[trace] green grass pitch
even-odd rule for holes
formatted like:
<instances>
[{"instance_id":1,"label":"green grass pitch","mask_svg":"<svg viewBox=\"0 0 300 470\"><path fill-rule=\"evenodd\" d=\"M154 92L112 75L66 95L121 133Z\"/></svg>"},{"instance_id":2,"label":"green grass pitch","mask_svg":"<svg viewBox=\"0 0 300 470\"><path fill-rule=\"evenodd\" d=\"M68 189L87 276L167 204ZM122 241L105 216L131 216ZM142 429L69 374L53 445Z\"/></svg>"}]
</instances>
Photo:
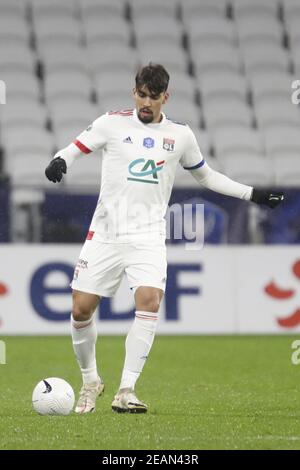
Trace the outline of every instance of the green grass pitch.
<instances>
[{"instance_id":1,"label":"green grass pitch","mask_svg":"<svg viewBox=\"0 0 300 470\"><path fill-rule=\"evenodd\" d=\"M62 377L71 383L77 395L81 382L79 371L72 350L71 339L67 337L5 337L7 352L7 365L0 365L1 418L0 423L0 449L152 449L156 450L217 449L300 449L300 367L291 363L291 345L296 336L189 336L173 337L157 336L149 360L137 385L137 395L151 407L147 415L114 414L111 410L110 405L118 386L124 358L124 337L99 337L97 347L98 365L107 385L104 396L98 399L96 413L84 416L70 415L66 417L45 417L35 414L31 406L31 393L38 380L51 376Z\"/></svg>"}]
</instances>

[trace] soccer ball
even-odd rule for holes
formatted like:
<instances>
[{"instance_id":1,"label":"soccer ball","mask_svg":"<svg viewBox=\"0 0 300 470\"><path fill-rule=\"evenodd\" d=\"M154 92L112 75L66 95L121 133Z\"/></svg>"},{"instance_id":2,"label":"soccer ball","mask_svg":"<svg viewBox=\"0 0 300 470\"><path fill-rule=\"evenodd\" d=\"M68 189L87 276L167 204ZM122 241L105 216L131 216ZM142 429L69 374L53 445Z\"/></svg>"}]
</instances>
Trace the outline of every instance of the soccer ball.
<instances>
[{"instance_id":1,"label":"soccer ball","mask_svg":"<svg viewBox=\"0 0 300 470\"><path fill-rule=\"evenodd\" d=\"M41 415L67 415L72 411L75 400L74 392L70 384L61 378L52 378L54 377L41 380L34 389L32 397L32 402L34 410Z\"/></svg>"}]
</instances>

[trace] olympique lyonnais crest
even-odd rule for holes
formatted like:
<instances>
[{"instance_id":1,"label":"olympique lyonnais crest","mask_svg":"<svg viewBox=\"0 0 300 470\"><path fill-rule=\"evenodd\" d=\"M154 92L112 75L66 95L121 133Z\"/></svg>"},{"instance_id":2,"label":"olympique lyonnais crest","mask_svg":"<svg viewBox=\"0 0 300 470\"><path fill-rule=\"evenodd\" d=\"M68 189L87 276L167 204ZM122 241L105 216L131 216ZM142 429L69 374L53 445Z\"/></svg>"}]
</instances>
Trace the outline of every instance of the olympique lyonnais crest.
<instances>
[{"instance_id":1,"label":"olympique lyonnais crest","mask_svg":"<svg viewBox=\"0 0 300 470\"><path fill-rule=\"evenodd\" d=\"M163 141L163 149L164 149L168 151L174 151L175 140L170 139L166 138L164 138Z\"/></svg>"}]
</instances>

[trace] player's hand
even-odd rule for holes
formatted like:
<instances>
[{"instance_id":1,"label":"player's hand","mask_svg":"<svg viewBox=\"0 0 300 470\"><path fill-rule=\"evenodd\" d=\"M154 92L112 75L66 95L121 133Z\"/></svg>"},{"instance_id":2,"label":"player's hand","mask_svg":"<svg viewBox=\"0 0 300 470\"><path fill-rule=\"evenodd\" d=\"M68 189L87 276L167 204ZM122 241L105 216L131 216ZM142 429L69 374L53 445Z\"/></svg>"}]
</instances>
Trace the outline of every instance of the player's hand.
<instances>
[{"instance_id":1,"label":"player's hand","mask_svg":"<svg viewBox=\"0 0 300 470\"><path fill-rule=\"evenodd\" d=\"M53 183L59 182L62 180L63 174L66 174L67 170L67 166L65 161L64 159L60 157L55 157L50 163L47 167L45 171L46 176L50 181L55 182Z\"/></svg>"},{"instance_id":2,"label":"player's hand","mask_svg":"<svg viewBox=\"0 0 300 470\"><path fill-rule=\"evenodd\" d=\"M273 209L279 205L284 199L284 194L281 192L276 192L257 189L253 188L252 196L251 197L251 201L252 201L259 205L264 205L269 207Z\"/></svg>"}]
</instances>

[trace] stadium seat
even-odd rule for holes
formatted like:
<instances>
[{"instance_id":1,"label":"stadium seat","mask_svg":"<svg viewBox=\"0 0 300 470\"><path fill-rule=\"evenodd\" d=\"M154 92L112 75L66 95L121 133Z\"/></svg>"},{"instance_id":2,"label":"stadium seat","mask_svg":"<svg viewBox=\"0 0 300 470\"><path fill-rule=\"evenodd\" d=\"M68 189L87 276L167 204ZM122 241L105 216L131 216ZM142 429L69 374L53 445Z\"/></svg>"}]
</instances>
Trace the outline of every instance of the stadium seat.
<instances>
[{"instance_id":1,"label":"stadium seat","mask_svg":"<svg viewBox=\"0 0 300 470\"><path fill-rule=\"evenodd\" d=\"M81 45L82 35L81 23L72 17L46 17L48 16L39 18L35 25L35 33L38 49L42 50L50 44L56 45L58 49L61 44L73 46L77 46Z\"/></svg>"},{"instance_id":2,"label":"stadium seat","mask_svg":"<svg viewBox=\"0 0 300 470\"><path fill-rule=\"evenodd\" d=\"M254 100L258 102L260 99L267 98L285 98L289 99L291 94L291 85L294 79L292 75L285 73L262 72L263 73L257 73L252 75L250 82Z\"/></svg>"},{"instance_id":3,"label":"stadium seat","mask_svg":"<svg viewBox=\"0 0 300 470\"><path fill-rule=\"evenodd\" d=\"M149 4L149 0L129 0L130 7L131 6L136 4L140 5L144 5L147 7ZM166 5L171 4L171 5L170 9L174 3L178 3L178 0L164 0L164 2L163 3L168 4ZM153 3L154 6L160 6L160 5L162 2L159 0L154 0Z\"/></svg>"},{"instance_id":4,"label":"stadium seat","mask_svg":"<svg viewBox=\"0 0 300 470\"><path fill-rule=\"evenodd\" d=\"M98 0L80 0L79 4L80 6L80 10L83 21L86 21L90 18L98 18L102 20L102 22L104 18L110 19L114 17L124 17L125 9L125 2L122 0L113 0L115 1L107 0L101 0L101 2Z\"/></svg>"},{"instance_id":5,"label":"stadium seat","mask_svg":"<svg viewBox=\"0 0 300 470\"><path fill-rule=\"evenodd\" d=\"M129 96L135 84L134 79L134 74L129 72L123 71L118 74L114 74L109 71L104 70L101 74L99 73L95 78L95 89L99 99L105 98L108 94L117 93L128 93Z\"/></svg>"},{"instance_id":6,"label":"stadium seat","mask_svg":"<svg viewBox=\"0 0 300 470\"><path fill-rule=\"evenodd\" d=\"M205 18L214 17L225 18L227 10L227 0L202 0L200 3L199 0L185 0L181 2L181 8L182 18L184 23L187 28L191 21L195 18Z\"/></svg>"},{"instance_id":7,"label":"stadium seat","mask_svg":"<svg viewBox=\"0 0 300 470\"><path fill-rule=\"evenodd\" d=\"M18 71L14 70L10 71L4 73L2 69L1 74L1 80L4 80L6 84L6 88L7 98L8 103L13 99L17 100L17 99L21 100L25 98L37 101L40 100L41 96L40 83L35 75L31 72L19 70Z\"/></svg>"},{"instance_id":8,"label":"stadium seat","mask_svg":"<svg viewBox=\"0 0 300 470\"><path fill-rule=\"evenodd\" d=\"M290 127L294 126L299 129L300 123L300 112L298 107L292 103L291 99L283 98L276 98L272 97L270 98L261 99L255 103L255 114L257 122L259 128L265 128L271 126L281 125Z\"/></svg>"},{"instance_id":9,"label":"stadium seat","mask_svg":"<svg viewBox=\"0 0 300 470\"><path fill-rule=\"evenodd\" d=\"M172 44L168 44L167 47L161 44L155 42L151 44L152 43L141 45L138 49L138 53L140 64L144 65L150 62L159 63L163 64L170 73L171 75L175 76L179 73L180 74L186 73L188 68L188 58L183 48L176 43Z\"/></svg>"},{"instance_id":10,"label":"stadium seat","mask_svg":"<svg viewBox=\"0 0 300 470\"><path fill-rule=\"evenodd\" d=\"M133 0L130 2L131 10L131 15L134 22L138 22L142 19L147 18L152 22L154 20L158 17L162 19L176 18L178 9L176 1L171 1L151 0L151 2L146 2L138 0Z\"/></svg>"},{"instance_id":11,"label":"stadium seat","mask_svg":"<svg viewBox=\"0 0 300 470\"><path fill-rule=\"evenodd\" d=\"M60 0L31 0L30 3L31 4L32 16L35 24L37 24L41 19L42 21L46 18L55 18L59 19L66 18L66 19L70 18L75 17L76 11L76 0L64 0L63 2Z\"/></svg>"},{"instance_id":12,"label":"stadium seat","mask_svg":"<svg viewBox=\"0 0 300 470\"><path fill-rule=\"evenodd\" d=\"M79 134L87 127L85 122L84 126L83 123L78 122L78 123L68 125L64 125L59 127L55 127L54 130L54 136L55 148L57 151L62 149L64 148L74 141Z\"/></svg>"},{"instance_id":13,"label":"stadium seat","mask_svg":"<svg viewBox=\"0 0 300 470\"><path fill-rule=\"evenodd\" d=\"M131 39L132 35L130 24L120 17L103 18L101 21L99 18L94 18L90 17L92 18L87 18L85 22L83 23L84 27L86 42L88 47L95 45L99 45L99 47L103 47L105 44L108 48L113 44L124 44L130 46Z\"/></svg>"},{"instance_id":14,"label":"stadium seat","mask_svg":"<svg viewBox=\"0 0 300 470\"><path fill-rule=\"evenodd\" d=\"M99 114L103 114L109 111L115 111L125 109L130 109L134 108L134 101L133 97L131 93L127 91L121 92L112 92L108 93L104 96L99 97L99 101L98 106Z\"/></svg>"},{"instance_id":15,"label":"stadium seat","mask_svg":"<svg viewBox=\"0 0 300 470\"><path fill-rule=\"evenodd\" d=\"M28 24L23 17L11 15L8 20L7 16L0 16L0 45L25 45L29 46L31 37L31 32Z\"/></svg>"},{"instance_id":16,"label":"stadium seat","mask_svg":"<svg viewBox=\"0 0 300 470\"><path fill-rule=\"evenodd\" d=\"M83 72L87 70L87 64L86 49L81 47L76 47L68 45L61 45L58 49L54 44L49 44L44 47L41 56L40 54L40 59L42 62L46 73L50 73L55 72L58 70L63 71L76 71Z\"/></svg>"},{"instance_id":17,"label":"stadium seat","mask_svg":"<svg viewBox=\"0 0 300 470\"><path fill-rule=\"evenodd\" d=\"M177 121L188 124L190 126L194 129L200 128L201 122L201 114L200 109L194 102L174 97L174 98L169 100L164 107L163 110L168 118L172 120Z\"/></svg>"},{"instance_id":18,"label":"stadium seat","mask_svg":"<svg viewBox=\"0 0 300 470\"><path fill-rule=\"evenodd\" d=\"M33 52L27 45L23 43L19 43L13 44L11 43L5 44L1 42L0 45L0 65L1 75L7 73L16 73L14 74L23 73L27 73L34 74L36 67L36 58Z\"/></svg>"},{"instance_id":19,"label":"stadium seat","mask_svg":"<svg viewBox=\"0 0 300 470\"><path fill-rule=\"evenodd\" d=\"M198 81L199 88L203 98L207 103L210 99L214 100L218 97L225 97L239 99L244 102L247 101L247 86L245 78L239 74L217 74L211 73L213 74L206 74L200 77Z\"/></svg>"},{"instance_id":20,"label":"stadium seat","mask_svg":"<svg viewBox=\"0 0 300 470\"><path fill-rule=\"evenodd\" d=\"M207 102L203 101L203 112L204 120L209 131L213 131L219 127L223 127L228 125L243 126L248 128L253 126L253 113L250 107L245 102L241 102L239 99L235 99L223 97L224 98L219 97L214 100L211 99Z\"/></svg>"},{"instance_id":21,"label":"stadium seat","mask_svg":"<svg viewBox=\"0 0 300 470\"><path fill-rule=\"evenodd\" d=\"M181 23L180 23L173 18L162 18L158 17L153 21L149 21L147 17L143 18L140 18L139 21L134 24L134 30L136 37L138 47L144 47L144 45L158 44L164 42L165 46L171 44L182 45L182 36L183 32Z\"/></svg>"},{"instance_id":22,"label":"stadium seat","mask_svg":"<svg viewBox=\"0 0 300 470\"><path fill-rule=\"evenodd\" d=\"M267 153L270 157L278 155L284 158L284 155L294 153L300 156L300 136L299 129L292 127L280 125L266 128L263 134L265 147Z\"/></svg>"},{"instance_id":23,"label":"stadium seat","mask_svg":"<svg viewBox=\"0 0 300 470\"><path fill-rule=\"evenodd\" d=\"M279 1L277 0L269 1L271 0L231 0L233 8L235 18L239 20L245 18L259 17L263 19L268 19L272 18L276 19L278 17L279 7Z\"/></svg>"},{"instance_id":24,"label":"stadium seat","mask_svg":"<svg viewBox=\"0 0 300 470\"><path fill-rule=\"evenodd\" d=\"M197 91L196 84L194 78L189 75L185 73L181 73L177 73L171 74L168 89L170 93L170 99L177 98L184 98L190 101L195 101Z\"/></svg>"},{"instance_id":25,"label":"stadium seat","mask_svg":"<svg viewBox=\"0 0 300 470\"><path fill-rule=\"evenodd\" d=\"M119 70L127 71L132 74L136 73L138 61L136 50L125 44L119 43L121 44L111 44L108 49L107 47L101 48L98 44L88 47L87 52L88 63L93 74L100 74L104 71L113 74L118 73Z\"/></svg>"},{"instance_id":26,"label":"stadium seat","mask_svg":"<svg viewBox=\"0 0 300 470\"><path fill-rule=\"evenodd\" d=\"M219 161L220 164L225 174L229 177L241 183L253 186L271 186L274 182L274 175L270 161L267 157L250 154L248 155L244 154L242 159L239 154L223 156Z\"/></svg>"},{"instance_id":27,"label":"stadium seat","mask_svg":"<svg viewBox=\"0 0 300 470\"><path fill-rule=\"evenodd\" d=\"M299 28L300 20L300 15L297 16L292 18L290 18L287 30L288 32L289 40L291 49L296 48L299 50L300 46L300 32Z\"/></svg>"},{"instance_id":28,"label":"stadium seat","mask_svg":"<svg viewBox=\"0 0 300 470\"><path fill-rule=\"evenodd\" d=\"M25 17L27 8L28 6L27 2L22 1L18 0L1 0L0 7L0 17L7 15L13 15L19 17Z\"/></svg>"},{"instance_id":29,"label":"stadium seat","mask_svg":"<svg viewBox=\"0 0 300 470\"><path fill-rule=\"evenodd\" d=\"M293 46L294 47L290 50L293 67L294 74L296 77L300 77L300 42L297 46L297 44Z\"/></svg>"},{"instance_id":30,"label":"stadium seat","mask_svg":"<svg viewBox=\"0 0 300 470\"><path fill-rule=\"evenodd\" d=\"M55 130L61 127L66 126L74 126L78 125L81 130L83 130L93 121L98 117L98 112L96 106L84 100L66 99L55 102L53 102L49 108L49 111L53 126Z\"/></svg>"},{"instance_id":31,"label":"stadium seat","mask_svg":"<svg viewBox=\"0 0 300 470\"><path fill-rule=\"evenodd\" d=\"M220 44L212 44L205 46L200 46L196 49L192 48L192 60L199 77L200 75L209 73L210 75L214 74L218 75L222 73L223 74L230 72L237 74L241 71L241 63L240 56L236 48L228 44L218 43Z\"/></svg>"},{"instance_id":32,"label":"stadium seat","mask_svg":"<svg viewBox=\"0 0 300 470\"><path fill-rule=\"evenodd\" d=\"M300 4L298 0L283 0L282 3L283 8L284 20L285 24L288 29L291 20L292 21L296 18L300 18Z\"/></svg>"},{"instance_id":33,"label":"stadium seat","mask_svg":"<svg viewBox=\"0 0 300 470\"><path fill-rule=\"evenodd\" d=\"M228 155L239 155L242 159L244 155L249 155L251 154L260 156L264 154L264 147L261 135L257 130L239 126L238 127L233 126L229 127L223 127L212 133L213 144L217 158L222 162L222 158Z\"/></svg>"},{"instance_id":34,"label":"stadium seat","mask_svg":"<svg viewBox=\"0 0 300 470\"><path fill-rule=\"evenodd\" d=\"M47 152L38 150L25 151L24 152L12 153L8 152L6 162L6 170L9 175L12 186L20 188L20 187L25 188L26 187L31 189L39 187L45 188L48 184L48 181L45 176L45 169L49 163L51 155Z\"/></svg>"},{"instance_id":35,"label":"stadium seat","mask_svg":"<svg viewBox=\"0 0 300 470\"><path fill-rule=\"evenodd\" d=\"M253 73L262 72L269 72L278 73L289 72L290 68L290 58L288 52L282 48L275 44L272 45L268 43L266 44L262 43L258 45L249 44L241 49L241 56L245 66L246 72L250 77Z\"/></svg>"},{"instance_id":36,"label":"stadium seat","mask_svg":"<svg viewBox=\"0 0 300 470\"><path fill-rule=\"evenodd\" d=\"M49 155L53 154L54 144L53 135L48 131L43 128L41 122L39 127L30 125L16 128L6 128L2 129L2 135L5 151L5 155L15 155L33 152L38 152L45 153Z\"/></svg>"},{"instance_id":37,"label":"stadium seat","mask_svg":"<svg viewBox=\"0 0 300 470\"><path fill-rule=\"evenodd\" d=\"M17 95L11 99L8 99L5 108L0 107L0 122L2 129L5 127L14 128L28 125L37 127L41 126L46 127L48 117L46 107L39 102L35 100L24 99L20 98Z\"/></svg>"},{"instance_id":38,"label":"stadium seat","mask_svg":"<svg viewBox=\"0 0 300 470\"><path fill-rule=\"evenodd\" d=\"M198 46L205 47L207 43L210 45L214 43L220 44L221 43L225 44L234 45L236 38L236 33L234 25L234 22L227 19L217 17L209 18L201 18L195 17L190 20L188 27L187 32L189 36L191 47L196 50Z\"/></svg>"},{"instance_id":39,"label":"stadium seat","mask_svg":"<svg viewBox=\"0 0 300 470\"><path fill-rule=\"evenodd\" d=\"M65 178L65 183L67 187L71 187L77 190L88 190L89 192L96 191L99 189L101 182L101 166L102 164L101 151L97 151L89 155L85 155L80 157L76 159L72 166L72 171L68 172Z\"/></svg>"},{"instance_id":40,"label":"stadium seat","mask_svg":"<svg viewBox=\"0 0 300 470\"><path fill-rule=\"evenodd\" d=\"M74 71L58 71L53 73L46 75L45 86L45 97L47 102L50 103L55 100L68 99L74 98L75 100L80 99L89 101L91 98L92 88L91 79L86 73L80 72L75 73Z\"/></svg>"},{"instance_id":41,"label":"stadium seat","mask_svg":"<svg viewBox=\"0 0 300 470\"><path fill-rule=\"evenodd\" d=\"M271 18L265 17L261 18L260 14L256 15L258 16L244 17L237 21L237 29L238 33L239 41L242 47L249 45L256 45L257 48L261 42L272 44L282 45L283 35L282 27L278 20L274 18L270 17Z\"/></svg>"},{"instance_id":42,"label":"stadium seat","mask_svg":"<svg viewBox=\"0 0 300 470\"><path fill-rule=\"evenodd\" d=\"M295 187L299 187L300 175L300 162L299 153L293 154L288 154L286 153L282 155L277 155L273 156L271 160L273 168L275 175L275 182L278 186L283 187L291 186Z\"/></svg>"}]
</instances>

